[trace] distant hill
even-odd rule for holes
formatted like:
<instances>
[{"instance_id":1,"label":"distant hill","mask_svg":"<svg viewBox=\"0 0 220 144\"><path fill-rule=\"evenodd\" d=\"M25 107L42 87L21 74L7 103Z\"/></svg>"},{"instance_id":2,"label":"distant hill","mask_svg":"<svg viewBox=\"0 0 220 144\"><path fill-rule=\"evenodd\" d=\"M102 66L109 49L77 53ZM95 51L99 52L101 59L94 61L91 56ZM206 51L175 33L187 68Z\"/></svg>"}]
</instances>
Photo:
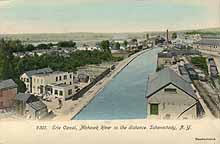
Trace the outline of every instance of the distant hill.
<instances>
[{"instance_id":1,"label":"distant hill","mask_svg":"<svg viewBox=\"0 0 220 144\"><path fill-rule=\"evenodd\" d=\"M211 35L220 35L220 28L208 28L206 29L200 29L196 30L186 31L187 34L196 34Z\"/></svg>"},{"instance_id":2,"label":"distant hill","mask_svg":"<svg viewBox=\"0 0 220 144\"><path fill-rule=\"evenodd\" d=\"M127 33L84 33L86 32L80 33L50 33L30 34L0 34L0 38L18 39L25 42L54 42L61 41L72 40L81 43L94 43L103 40L110 40L115 38L126 37L127 39L138 38L144 38L147 33L152 34L150 35L159 34L165 33L165 31L163 32L147 32ZM190 30L181 31L177 31L179 32L192 34L196 33L203 34L220 34L220 28L210 28L206 29Z\"/></svg>"},{"instance_id":3,"label":"distant hill","mask_svg":"<svg viewBox=\"0 0 220 144\"><path fill-rule=\"evenodd\" d=\"M142 32L144 33L51 33L43 34L45 33L39 34L8 34L0 35L0 39L2 37L6 38L15 39L19 39L23 41L42 42L54 42L67 40L80 41L96 41L113 39L116 37L124 37L129 39L134 38L143 38L146 33Z\"/></svg>"}]
</instances>

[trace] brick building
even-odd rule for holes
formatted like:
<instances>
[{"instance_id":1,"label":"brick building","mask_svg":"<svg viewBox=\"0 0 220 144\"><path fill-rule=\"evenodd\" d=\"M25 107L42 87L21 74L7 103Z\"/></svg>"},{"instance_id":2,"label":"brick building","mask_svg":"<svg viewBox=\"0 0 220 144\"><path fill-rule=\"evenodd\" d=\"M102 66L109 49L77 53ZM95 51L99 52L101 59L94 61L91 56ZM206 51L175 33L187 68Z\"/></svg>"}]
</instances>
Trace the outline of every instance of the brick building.
<instances>
[{"instance_id":1,"label":"brick building","mask_svg":"<svg viewBox=\"0 0 220 144\"><path fill-rule=\"evenodd\" d=\"M17 94L17 84L11 79L7 80L0 81L0 109L9 109L13 107L15 103L15 99Z\"/></svg>"}]
</instances>

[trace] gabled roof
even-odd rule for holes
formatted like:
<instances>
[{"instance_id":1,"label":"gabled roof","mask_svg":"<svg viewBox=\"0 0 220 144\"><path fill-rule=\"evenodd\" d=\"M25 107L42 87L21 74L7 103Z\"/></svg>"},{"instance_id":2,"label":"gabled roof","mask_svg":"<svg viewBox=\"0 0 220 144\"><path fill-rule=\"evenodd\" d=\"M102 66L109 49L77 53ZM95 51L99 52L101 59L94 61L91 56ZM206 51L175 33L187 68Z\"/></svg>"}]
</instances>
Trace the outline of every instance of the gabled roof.
<instances>
[{"instance_id":1,"label":"gabled roof","mask_svg":"<svg viewBox=\"0 0 220 144\"><path fill-rule=\"evenodd\" d=\"M37 111L48 107L41 101L36 101L34 102L29 103L29 106L33 108L33 109Z\"/></svg>"},{"instance_id":2,"label":"gabled roof","mask_svg":"<svg viewBox=\"0 0 220 144\"><path fill-rule=\"evenodd\" d=\"M29 101L28 100L31 96L31 94L19 93L18 95L17 93L16 100L17 100L25 102Z\"/></svg>"},{"instance_id":3,"label":"gabled roof","mask_svg":"<svg viewBox=\"0 0 220 144\"><path fill-rule=\"evenodd\" d=\"M17 93L16 100L21 101L26 103L36 101L38 101L38 99L34 96L30 94L23 93L19 93L18 95Z\"/></svg>"},{"instance_id":4,"label":"gabled roof","mask_svg":"<svg viewBox=\"0 0 220 144\"><path fill-rule=\"evenodd\" d=\"M11 79L7 79L9 80L4 80L0 81L0 89L5 89L12 88L16 88L17 86L17 84Z\"/></svg>"},{"instance_id":5,"label":"gabled roof","mask_svg":"<svg viewBox=\"0 0 220 144\"><path fill-rule=\"evenodd\" d=\"M154 94L170 84L172 84L174 85L195 99L197 99L196 96L196 95L190 84L179 75L175 72L169 68L166 68L154 74L149 76L148 79L147 95L145 96L148 98L152 96Z\"/></svg>"},{"instance_id":6,"label":"gabled roof","mask_svg":"<svg viewBox=\"0 0 220 144\"><path fill-rule=\"evenodd\" d=\"M42 69L34 70L25 72L28 76L29 77L30 77L36 74L40 74L43 73L41 74L45 73L49 73L54 71L50 68L44 68Z\"/></svg>"}]
</instances>

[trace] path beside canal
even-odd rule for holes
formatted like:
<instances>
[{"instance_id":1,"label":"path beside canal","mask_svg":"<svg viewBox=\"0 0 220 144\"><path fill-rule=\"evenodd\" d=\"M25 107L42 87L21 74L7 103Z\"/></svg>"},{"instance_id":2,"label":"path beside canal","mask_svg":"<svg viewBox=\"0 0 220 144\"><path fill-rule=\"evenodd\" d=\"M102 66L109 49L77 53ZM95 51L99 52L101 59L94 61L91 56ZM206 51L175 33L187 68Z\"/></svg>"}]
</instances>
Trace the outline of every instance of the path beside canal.
<instances>
[{"instance_id":1,"label":"path beside canal","mask_svg":"<svg viewBox=\"0 0 220 144\"><path fill-rule=\"evenodd\" d=\"M64 106L62 108L60 113L55 113L57 116L52 120L58 120L67 121L72 119L73 118L85 108L96 96L115 76L119 73L130 63L136 58L142 54L150 50L151 49L147 49L134 54L128 58L124 59L123 61L119 62L115 69L108 75L101 80L95 85L87 92L85 93L83 97L76 101L68 101L64 102Z\"/></svg>"}]
</instances>

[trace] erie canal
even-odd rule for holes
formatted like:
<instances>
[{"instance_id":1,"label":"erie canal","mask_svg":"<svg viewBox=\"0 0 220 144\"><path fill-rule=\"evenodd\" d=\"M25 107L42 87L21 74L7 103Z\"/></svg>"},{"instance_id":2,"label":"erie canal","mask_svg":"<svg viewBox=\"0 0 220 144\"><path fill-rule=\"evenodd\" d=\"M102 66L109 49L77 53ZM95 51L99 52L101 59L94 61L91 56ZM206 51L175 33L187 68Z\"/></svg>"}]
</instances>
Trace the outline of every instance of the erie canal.
<instances>
[{"instance_id":1,"label":"erie canal","mask_svg":"<svg viewBox=\"0 0 220 144\"><path fill-rule=\"evenodd\" d=\"M146 52L139 56L134 60L119 73L112 81L107 84L104 88L85 108L77 115L72 119L77 120L104 120L125 119L142 119L146 118L146 99L145 99L147 83L147 79L149 74L155 72L157 63L157 53L163 49L158 48Z\"/></svg>"}]
</instances>

